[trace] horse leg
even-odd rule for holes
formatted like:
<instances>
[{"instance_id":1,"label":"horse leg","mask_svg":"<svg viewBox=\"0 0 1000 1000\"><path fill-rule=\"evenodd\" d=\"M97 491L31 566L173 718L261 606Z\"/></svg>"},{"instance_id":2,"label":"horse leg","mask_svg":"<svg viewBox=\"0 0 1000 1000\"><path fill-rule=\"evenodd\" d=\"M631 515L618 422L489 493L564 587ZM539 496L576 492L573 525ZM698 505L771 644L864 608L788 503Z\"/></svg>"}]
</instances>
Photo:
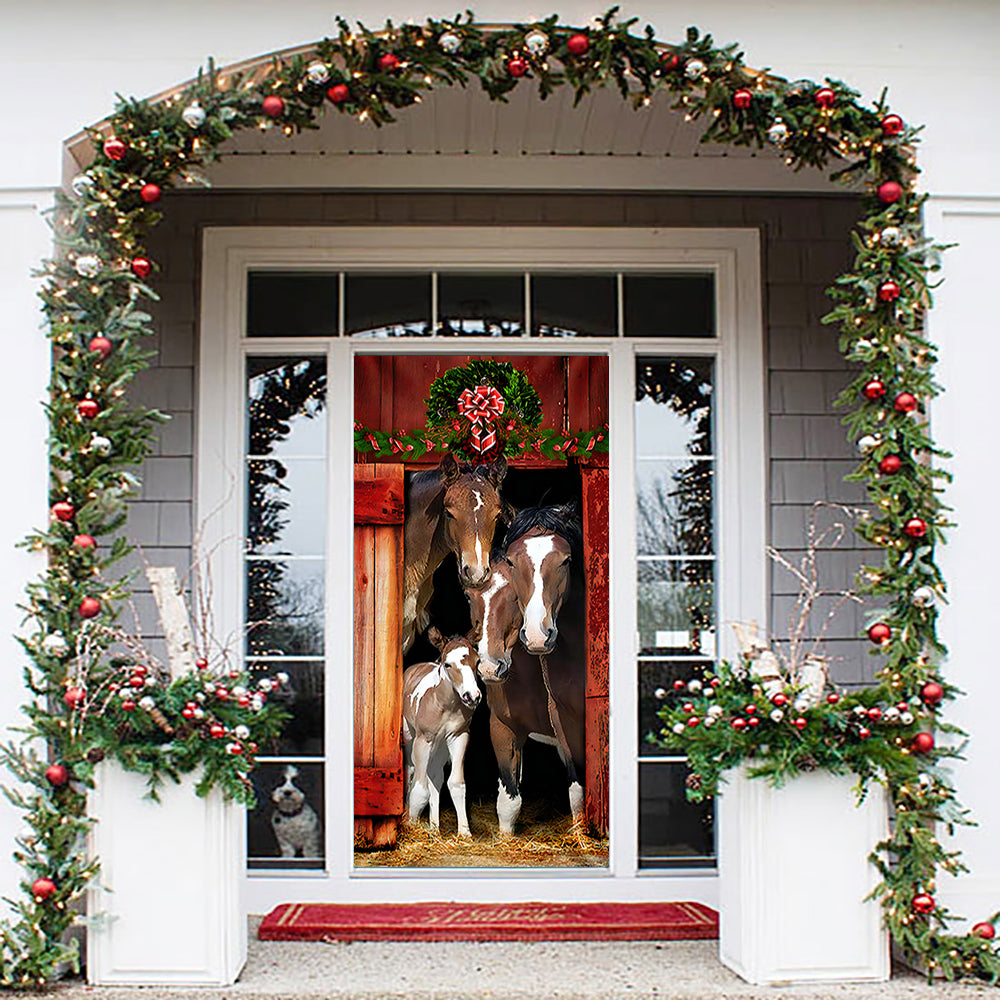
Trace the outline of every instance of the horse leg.
<instances>
[{"instance_id":1,"label":"horse leg","mask_svg":"<svg viewBox=\"0 0 1000 1000\"><path fill-rule=\"evenodd\" d=\"M408 800L410 821L415 824L430 800L430 794L428 786L428 769L432 748L432 743L418 736L412 744L412 754L414 773Z\"/></svg>"},{"instance_id":2,"label":"horse leg","mask_svg":"<svg viewBox=\"0 0 1000 1000\"><path fill-rule=\"evenodd\" d=\"M447 742L447 747L451 762L451 769L448 781L448 787L457 814L458 830L459 836L467 838L471 837L466 807L466 788L464 776L464 758L470 737L468 732L462 732L450 737Z\"/></svg>"},{"instance_id":3,"label":"horse leg","mask_svg":"<svg viewBox=\"0 0 1000 1000\"><path fill-rule=\"evenodd\" d=\"M512 833L521 809L522 803L519 787L522 762L523 740L519 741L515 733L493 714L490 724L491 737L500 773L498 785L497 811L501 832L507 834Z\"/></svg>"},{"instance_id":4,"label":"horse leg","mask_svg":"<svg viewBox=\"0 0 1000 1000\"><path fill-rule=\"evenodd\" d=\"M447 757L447 750L444 744L436 742L431 751L427 772L428 788L430 799L430 826L436 831L440 831L440 795L444 780L444 764Z\"/></svg>"},{"instance_id":5,"label":"horse leg","mask_svg":"<svg viewBox=\"0 0 1000 1000\"><path fill-rule=\"evenodd\" d=\"M570 746L559 705L553 694L553 686L550 681L549 664L546 656L539 656L540 664L548 698L548 712L560 757L567 771L569 799L570 807L574 825L584 822L584 794L581 779L582 775L578 774L574 754Z\"/></svg>"}]
</instances>

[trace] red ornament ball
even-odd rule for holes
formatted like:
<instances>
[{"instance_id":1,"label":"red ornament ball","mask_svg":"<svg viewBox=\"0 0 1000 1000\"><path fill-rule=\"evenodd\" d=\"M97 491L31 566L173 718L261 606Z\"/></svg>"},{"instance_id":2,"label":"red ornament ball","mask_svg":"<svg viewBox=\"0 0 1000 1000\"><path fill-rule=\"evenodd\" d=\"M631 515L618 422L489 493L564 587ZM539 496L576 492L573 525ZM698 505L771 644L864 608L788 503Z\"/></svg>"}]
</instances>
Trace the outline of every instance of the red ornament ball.
<instances>
[{"instance_id":1,"label":"red ornament ball","mask_svg":"<svg viewBox=\"0 0 1000 1000\"><path fill-rule=\"evenodd\" d=\"M748 725L750 728L754 728L758 727L760 723L760 719L754 716L748 719Z\"/></svg>"},{"instance_id":2,"label":"red ornament ball","mask_svg":"<svg viewBox=\"0 0 1000 1000\"><path fill-rule=\"evenodd\" d=\"M225 737L225 729L222 725L215 723L210 726L209 733L212 738L219 739Z\"/></svg>"},{"instance_id":3,"label":"red ornament ball","mask_svg":"<svg viewBox=\"0 0 1000 1000\"><path fill-rule=\"evenodd\" d=\"M749 108L752 102L752 91L745 89L740 89L733 93L732 101L735 108L743 110Z\"/></svg>"},{"instance_id":4,"label":"red ornament ball","mask_svg":"<svg viewBox=\"0 0 1000 1000\"><path fill-rule=\"evenodd\" d=\"M685 689L685 684L683 680L678 679L673 682L673 686L674 690L679 691Z\"/></svg>"},{"instance_id":5,"label":"red ornament ball","mask_svg":"<svg viewBox=\"0 0 1000 1000\"><path fill-rule=\"evenodd\" d=\"M285 108L285 102L279 95L269 95L263 99L262 106L262 110L265 115L271 118L277 118L283 115Z\"/></svg>"},{"instance_id":6,"label":"red ornament ball","mask_svg":"<svg viewBox=\"0 0 1000 1000\"><path fill-rule=\"evenodd\" d=\"M731 724L732 728L738 731L745 729L747 725L747 721L743 718L737 717L732 720Z\"/></svg>"},{"instance_id":7,"label":"red ornament ball","mask_svg":"<svg viewBox=\"0 0 1000 1000\"><path fill-rule=\"evenodd\" d=\"M72 544L77 549L85 550L95 548L97 544L95 539L89 534L82 533L74 536Z\"/></svg>"},{"instance_id":8,"label":"red ornament ball","mask_svg":"<svg viewBox=\"0 0 1000 1000\"><path fill-rule=\"evenodd\" d=\"M896 396L894 403L894 407L898 412L909 413L915 411L918 406L918 402L915 396L909 392L902 392Z\"/></svg>"},{"instance_id":9,"label":"red ornament ball","mask_svg":"<svg viewBox=\"0 0 1000 1000\"><path fill-rule=\"evenodd\" d=\"M141 664L136 664L131 668L134 675L141 677L145 677L148 673L148 669L145 665Z\"/></svg>"},{"instance_id":10,"label":"red ornament ball","mask_svg":"<svg viewBox=\"0 0 1000 1000\"><path fill-rule=\"evenodd\" d=\"M687 725L692 728L698 726L700 723L700 718L696 716L693 716L687 720Z\"/></svg>"},{"instance_id":11,"label":"red ornament ball","mask_svg":"<svg viewBox=\"0 0 1000 1000\"><path fill-rule=\"evenodd\" d=\"M779 708L785 706L788 702L788 697L782 693L779 692L774 695L771 700L774 705Z\"/></svg>"},{"instance_id":12,"label":"red ornament ball","mask_svg":"<svg viewBox=\"0 0 1000 1000\"><path fill-rule=\"evenodd\" d=\"M195 665L197 669L202 670L207 669L208 665L208 661L203 658L199 658L195 660Z\"/></svg>"},{"instance_id":13,"label":"red ornament ball","mask_svg":"<svg viewBox=\"0 0 1000 1000\"><path fill-rule=\"evenodd\" d=\"M919 732L913 738L911 742L911 748L915 753L924 754L928 753L935 748L935 740L933 734L929 732Z\"/></svg>"},{"instance_id":14,"label":"red ornament ball","mask_svg":"<svg viewBox=\"0 0 1000 1000\"><path fill-rule=\"evenodd\" d=\"M904 128L904 123L901 117L895 114L891 114L884 117L881 122L882 131L884 135L890 137L900 135Z\"/></svg>"},{"instance_id":15,"label":"red ornament ball","mask_svg":"<svg viewBox=\"0 0 1000 1000\"><path fill-rule=\"evenodd\" d=\"M926 536L927 532L927 523L921 518L914 517L908 520L905 524L903 529L905 534L912 538L921 538Z\"/></svg>"},{"instance_id":16,"label":"red ornament ball","mask_svg":"<svg viewBox=\"0 0 1000 1000\"><path fill-rule=\"evenodd\" d=\"M195 718L195 712L194 708L186 706L185 708L181 710L181 715L186 719L191 720Z\"/></svg>"},{"instance_id":17,"label":"red ornament ball","mask_svg":"<svg viewBox=\"0 0 1000 1000\"><path fill-rule=\"evenodd\" d=\"M890 640L892 633L891 629L887 624L879 622L872 625L868 630L868 636L871 642L878 645L882 645Z\"/></svg>"},{"instance_id":18,"label":"red ornament ball","mask_svg":"<svg viewBox=\"0 0 1000 1000\"><path fill-rule=\"evenodd\" d=\"M871 379L866 383L862 389L862 393L868 400L875 400L880 398L886 394L886 387L882 381L878 379Z\"/></svg>"},{"instance_id":19,"label":"red ornament ball","mask_svg":"<svg viewBox=\"0 0 1000 1000\"><path fill-rule=\"evenodd\" d=\"M833 107L836 102L836 94L831 88L825 87L816 91L814 95L814 99L817 106L826 109Z\"/></svg>"},{"instance_id":20,"label":"red ornament ball","mask_svg":"<svg viewBox=\"0 0 1000 1000\"><path fill-rule=\"evenodd\" d=\"M971 934L986 940L991 940L995 937L996 933L994 925L988 922L981 922L973 926L971 930Z\"/></svg>"},{"instance_id":21,"label":"red ornament ball","mask_svg":"<svg viewBox=\"0 0 1000 1000\"><path fill-rule=\"evenodd\" d=\"M140 190L140 196L143 202L150 204L157 202L161 196L161 189L156 183L145 183Z\"/></svg>"},{"instance_id":22,"label":"red ornament ball","mask_svg":"<svg viewBox=\"0 0 1000 1000\"><path fill-rule=\"evenodd\" d=\"M571 55L580 56L586 54L590 46L589 38L586 34L578 33L571 36L567 41L567 49Z\"/></svg>"},{"instance_id":23,"label":"red ornament ball","mask_svg":"<svg viewBox=\"0 0 1000 1000\"><path fill-rule=\"evenodd\" d=\"M103 151L108 158L115 161L123 160L128 148L124 142L116 137L112 137L103 143Z\"/></svg>"},{"instance_id":24,"label":"red ornament ball","mask_svg":"<svg viewBox=\"0 0 1000 1000\"><path fill-rule=\"evenodd\" d=\"M807 726L808 722L804 717L798 717L792 721L792 725L801 731Z\"/></svg>"},{"instance_id":25,"label":"red ornament ball","mask_svg":"<svg viewBox=\"0 0 1000 1000\"><path fill-rule=\"evenodd\" d=\"M90 419L96 416L100 409L99 404L90 397L82 400L78 403L76 408L79 415L85 419Z\"/></svg>"},{"instance_id":26,"label":"red ornament ball","mask_svg":"<svg viewBox=\"0 0 1000 1000\"><path fill-rule=\"evenodd\" d=\"M884 456L879 463L879 470L882 474L889 475L893 475L899 472L902 465L901 456L894 454Z\"/></svg>"},{"instance_id":27,"label":"red ornament ball","mask_svg":"<svg viewBox=\"0 0 1000 1000\"><path fill-rule=\"evenodd\" d=\"M507 70L510 75L517 78L524 76L528 69L528 65L526 61L519 57L513 57L507 61Z\"/></svg>"},{"instance_id":28,"label":"red ornament ball","mask_svg":"<svg viewBox=\"0 0 1000 1000\"><path fill-rule=\"evenodd\" d=\"M744 711L746 715L751 715L755 714L757 710L757 706L753 704L749 704L744 707Z\"/></svg>"},{"instance_id":29,"label":"red ornament ball","mask_svg":"<svg viewBox=\"0 0 1000 1000\"><path fill-rule=\"evenodd\" d=\"M108 357L112 351L113 347L112 341L103 335L98 335L89 340L88 348L91 352L100 354L101 358L104 359Z\"/></svg>"},{"instance_id":30,"label":"red ornament ball","mask_svg":"<svg viewBox=\"0 0 1000 1000\"><path fill-rule=\"evenodd\" d=\"M51 879L42 877L37 879L32 883L31 890L32 895L36 900L45 901L55 894L57 890L56 884Z\"/></svg>"},{"instance_id":31,"label":"red ornament ball","mask_svg":"<svg viewBox=\"0 0 1000 1000\"><path fill-rule=\"evenodd\" d=\"M100 601L92 597L86 597L81 600L78 610L80 617L87 619L93 618L100 614L102 609Z\"/></svg>"},{"instance_id":32,"label":"red ornament ball","mask_svg":"<svg viewBox=\"0 0 1000 1000\"><path fill-rule=\"evenodd\" d=\"M931 913L934 909L936 904L934 898L928 894L921 893L914 896L911 904L914 911L921 914L926 914Z\"/></svg>"},{"instance_id":33,"label":"red ornament ball","mask_svg":"<svg viewBox=\"0 0 1000 1000\"><path fill-rule=\"evenodd\" d=\"M384 53L378 60L379 67L384 71L391 71L397 68L400 64L400 60L398 56L393 53Z\"/></svg>"},{"instance_id":34,"label":"red ornament ball","mask_svg":"<svg viewBox=\"0 0 1000 1000\"><path fill-rule=\"evenodd\" d=\"M885 181L877 187L877 196L880 201L886 204L891 204L900 200L903 195L903 190L902 185L895 181Z\"/></svg>"},{"instance_id":35,"label":"red ornament ball","mask_svg":"<svg viewBox=\"0 0 1000 1000\"><path fill-rule=\"evenodd\" d=\"M694 711L694 707L693 703L688 702L683 704L682 707L683 711L690 713Z\"/></svg>"},{"instance_id":36,"label":"red ornament ball","mask_svg":"<svg viewBox=\"0 0 1000 1000\"><path fill-rule=\"evenodd\" d=\"M348 86L343 83L339 83L327 88L326 95L329 101L334 104L338 104L346 102L350 97L350 91Z\"/></svg>"},{"instance_id":37,"label":"red ornament ball","mask_svg":"<svg viewBox=\"0 0 1000 1000\"><path fill-rule=\"evenodd\" d=\"M840 694L833 692L828 694L826 699L828 704L835 705L839 703L840 699Z\"/></svg>"},{"instance_id":38,"label":"red ornament ball","mask_svg":"<svg viewBox=\"0 0 1000 1000\"><path fill-rule=\"evenodd\" d=\"M49 766L44 772L46 780L54 787L62 787L69 781L69 771L63 764L57 763Z\"/></svg>"},{"instance_id":39,"label":"red ornament ball","mask_svg":"<svg viewBox=\"0 0 1000 1000\"><path fill-rule=\"evenodd\" d=\"M52 506L52 513L56 519L65 522L72 520L75 514L75 509L73 505L67 501L59 501Z\"/></svg>"},{"instance_id":40,"label":"red ornament ball","mask_svg":"<svg viewBox=\"0 0 1000 1000\"><path fill-rule=\"evenodd\" d=\"M138 277L145 279L152 273L152 262L146 257L139 256L133 259L131 263L131 271Z\"/></svg>"},{"instance_id":41,"label":"red ornament ball","mask_svg":"<svg viewBox=\"0 0 1000 1000\"><path fill-rule=\"evenodd\" d=\"M930 681L923 685L920 692L920 696L924 703L932 707L937 705L943 700L945 692L942 686L938 682Z\"/></svg>"},{"instance_id":42,"label":"red ornament ball","mask_svg":"<svg viewBox=\"0 0 1000 1000\"><path fill-rule=\"evenodd\" d=\"M135 710L136 704L132 699L126 699L121 702L121 706L122 710L126 712L130 712Z\"/></svg>"},{"instance_id":43,"label":"red ornament ball","mask_svg":"<svg viewBox=\"0 0 1000 1000\"><path fill-rule=\"evenodd\" d=\"M877 721L882 718L882 713L881 709L876 706L872 706L874 707L869 708L867 714L869 719L873 721Z\"/></svg>"},{"instance_id":44,"label":"red ornament ball","mask_svg":"<svg viewBox=\"0 0 1000 1000\"><path fill-rule=\"evenodd\" d=\"M133 675L129 680L129 685L134 688L141 688L145 686L145 682L142 676L137 675Z\"/></svg>"},{"instance_id":45,"label":"red ornament ball","mask_svg":"<svg viewBox=\"0 0 1000 1000\"><path fill-rule=\"evenodd\" d=\"M883 302L892 302L898 299L901 293L901 289L898 283L890 279L880 285L878 291L878 299Z\"/></svg>"},{"instance_id":46,"label":"red ornament ball","mask_svg":"<svg viewBox=\"0 0 1000 1000\"><path fill-rule=\"evenodd\" d=\"M224 687L220 686L215 689L215 696L218 700L223 701L227 700L229 697L229 691Z\"/></svg>"},{"instance_id":47,"label":"red ornament ball","mask_svg":"<svg viewBox=\"0 0 1000 1000\"><path fill-rule=\"evenodd\" d=\"M859 727L858 731L858 735L860 739L865 739L869 738L871 734L870 730L866 727Z\"/></svg>"},{"instance_id":48,"label":"red ornament ball","mask_svg":"<svg viewBox=\"0 0 1000 1000\"><path fill-rule=\"evenodd\" d=\"M666 51L661 54L660 61L661 69L665 71L672 71L678 69L681 63L680 57L676 52L670 51Z\"/></svg>"},{"instance_id":49,"label":"red ornament ball","mask_svg":"<svg viewBox=\"0 0 1000 1000\"><path fill-rule=\"evenodd\" d=\"M81 705L85 701L86 695L85 689L74 687L67 689L64 695L63 700L67 707L74 709Z\"/></svg>"}]
</instances>

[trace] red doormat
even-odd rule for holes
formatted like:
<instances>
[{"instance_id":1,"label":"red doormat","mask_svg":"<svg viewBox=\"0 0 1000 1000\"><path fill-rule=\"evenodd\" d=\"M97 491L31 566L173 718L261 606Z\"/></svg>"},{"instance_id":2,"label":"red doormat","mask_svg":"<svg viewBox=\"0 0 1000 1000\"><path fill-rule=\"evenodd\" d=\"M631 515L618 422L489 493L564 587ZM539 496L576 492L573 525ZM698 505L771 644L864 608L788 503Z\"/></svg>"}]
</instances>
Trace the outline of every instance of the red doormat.
<instances>
[{"instance_id":1,"label":"red doormat","mask_svg":"<svg viewBox=\"0 0 1000 1000\"><path fill-rule=\"evenodd\" d=\"M262 940L373 941L481 941L654 940L713 939L718 937L718 912L697 902L646 903L587 903L577 904L532 902L504 904L420 903L395 904L282 904L266 916L259 928L258 937Z\"/></svg>"}]
</instances>

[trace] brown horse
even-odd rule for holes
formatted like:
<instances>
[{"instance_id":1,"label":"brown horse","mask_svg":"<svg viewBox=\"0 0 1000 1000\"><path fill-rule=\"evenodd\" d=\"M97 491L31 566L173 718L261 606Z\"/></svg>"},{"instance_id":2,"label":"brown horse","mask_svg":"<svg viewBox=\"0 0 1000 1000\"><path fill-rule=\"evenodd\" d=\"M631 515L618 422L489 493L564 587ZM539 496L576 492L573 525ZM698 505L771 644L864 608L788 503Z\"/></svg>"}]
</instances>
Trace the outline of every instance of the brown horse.
<instances>
[{"instance_id":1,"label":"brown horse","mask_svg":"<svg viewBox=\"0 0 1000 1000\"><path fill-rule=\"evenodd\" d=\"M529 508L517 514L508 532L509 543L503 558L495 558L489 583L475 591L467 591L480 663L479 674L486 683L487 701L491 712L490 733L500 772L497 807L502 832L511 833L521 808L520 784L523 748L529 738L555 746L567 771L570 805L575 823L583 820L583 776L585 772L585 611L582 581L573 570L573 555L579 565L582 533L573 505ZM542 655L533 655L516 642L520 634L521 644L539 649Z\"/></svg>"},{"instance_id":2,"label":"brown horse","mask_svg":"<svg viewBox=\"0 0 1000 1000\"><path fill-rule=\"evenodd\" d=\"M492 464L462 468L450 452L435 469L412 476L407 488L404 533L404 592L402 647L404 653L410 649L417 633L425 630L429 624L427 608L433 593L433 575L450 551L457 556L460 582L466 587L479 587L487 578L490 568L490 554L498 521L510 524L514 509L500 497L499 490L507 471L506 459L502 457Z\"/></svg>"}]
</instances>

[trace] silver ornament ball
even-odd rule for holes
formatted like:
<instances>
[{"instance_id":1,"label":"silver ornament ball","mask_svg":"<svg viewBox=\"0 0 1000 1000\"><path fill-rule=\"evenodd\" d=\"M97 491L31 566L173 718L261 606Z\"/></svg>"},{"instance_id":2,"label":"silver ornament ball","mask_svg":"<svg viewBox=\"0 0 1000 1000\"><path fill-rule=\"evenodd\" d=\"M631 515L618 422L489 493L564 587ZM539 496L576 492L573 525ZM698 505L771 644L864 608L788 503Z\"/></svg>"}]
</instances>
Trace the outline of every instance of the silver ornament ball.
<instances>
[{"instance_id":1,"label":"silver ornament ball","mask_svg":"<svg viewBox=\"0 0 1000 1000\"><path fill-rule=\"evenodd\" d=\"M915 589L910 599L916 607L926 607L932 605L935 600L935 592L930 586L924 585Z\"/></svg>"},{"instance_id":2,"label":"silver ornament ball","mask_svg":"<svg viewBox=\"0 0 1000 1000\"><path fill-rule=\"evenodd\" d=\"M892 247L898 246L902 241L902 232L900 228L895 226L890 226L883 229L880 234L880 241L883 246Z\"/></svg>"},{"instance_id":3,"label":"silver ornament ball","mask_svg":"<svg viewBox=\"0 0 1000 1000\"><path fill-rule=\"evenodd\" d=\"M60 632L55 632L45 637L42 641L42 649L49 655L56 657L63 657L69 650L69 645L64 635Z\"/></svg>"},{"instance_id":4,"label":"silver ornament ball","mask_svg":"<svg viewBox=\"0 0 1000 1000\"><path fill-rule=\"evenodd\" d=\"M770 712L770 716L771 720L775 722L779 722L783 720L784 716L784 712L779 709L775 709Z\"/></svg>"},{"instance_id":5,"label":"silver ornament ball","mask_svg":"<svg viewBox=\"0 0 1000 1000\"><path fill-rule=\"evenodd\" d=\"M446 31L439 37L438 42L440 48L445 52L449 54L454 54L460 50L462 43L461 37L456 33L452 31Z\"/></svg>"},{"instance_id":6,"label":"silver ornament ball","mask_svg":"<svg viewBox=\"0 0 1000 1000\"><path fill-rule=\"evenodd\" d=\"M866 435L858 440L857 445L859 451L864 455L869 454L877 448L881 442L880 437L873 435Z\"/></svg>"},{"instance_id":7,"label":"silver ornament ball","mask_svg":"<svg viewBox=\"0 0 1000 1000\"><path fill-rule=\"evenodd\" d=\"M155 700L149 696L145 696L139 700L139 707L147 711L149 711L155 708Z\"/></svg>"},{"instance_id":8,"label":"silver ornament ball","mask_svg":"<svg viewBox=\"0 0 1000 1000\"><path fill-rule=\"evenodd\" d=\"M693 679L687 683L687 690L692 693L697 693L701 692L703 686L701 681L698 679Z\"/></svg>"},{"instance_id":9,"label":"silver ornament ball","mask_svg":"<svg viewBox=\"0 0 1000 1000\"><path fill-rule=\"evenodd\" d=\"M665 688L659 687L654 691L654 697L658 700L663 701L667 696L667 692Z\"/></svg>"},{"instance_id":10,"label":"silver ornament ball","mask_svg":"<svg viewBox=\"0 0 1000 1000\"><path fill-rule=\"evenodd\" d=\"M698 80L703 76L706 70L706 66L704 62L698 59L691 59L686 63L684 71L688 79L693 80Z\"/></svg>"},{"instance_id":11,"label":"silver ornament ball","mask_svg":"<svg viewBox=\"0 0 1000 1000\"><path fill-rule=\"evenodd\" d=\"M767 137L770 142L775 145L781 145L787 140L789 133L788 127L781 119L777 119L769 128L767 132Z\"/></svg>"},{"instance_id":12,"label":"silver ornament ball","mask_svg":"<svg viewBox=\"0 0 1000 1000\"><path fill-rule=\"evenodd\" d=\"M325 63L319 61L311 63L306 70L307 79L312 83L318 85L325 83L330 77L329 70Z\"/></svg>"},{"instance_id":13,"label":"silver ornament ball","mask_svg":"<svg viewBox=\"0 0 1000 1000\"><path fill-rule=\"evenodd\" d=\"M900 722L904 725L911 725L914 721L914 716L910 711L900 713Z\"/></svg>"},{"instance_id":14,"label":"silver ornament ball","mask_svg":"<svg viewBox=\"0 0 1000 1000\"><path fill-rule=\"evenodd\" d=\"M196 100L184 108L181 116L186 125L192 129L198 129L205 123L207 116L205 111Z\"/></svg>"},{"instance_id":15,"label":"silver ornament ball","mask_svg":"<svg viewBox=\"0 0 1000 1000\"><path fill-rule=\"evenodd\" d=\"M549 44L548 36L543 32L536 28L525 35L524 44L525 49L531 56L538 57L542 56L547 51Z\"/></svg>"},{"instance_id":16,"label":"silver ornament ball","mask_svg":"<svg viewBox=\"0 0 1000 1000\"><path fill-rule=\"evenodd\" d=\"M87 173L81 173L74 176L71 182L71 189L76 197L83 197L92 190L94 183L93 178Z\"/></svg>"},{"instance_id":17,"label":"silver ornament ball","mask_svg":"<svg viewBox=\"0 0 1000 1000\"><path fill-rule=\"evenodd\" d=\"M94 453L102 456L106 456L110 454L112 450L112 443L110 439L102 435L94 434L90 441L90 448Z\"/></svg>"},{"instance_id":18,"label":"silver ornament ball","mask_svg":"<svg viewBox=\"0 0 1000 1000\"><path fill-rule=\"evenodd\" d=\"M89 278L96 277L100 272L102 268L102 261L98 256L91 254L86 254L77 258L74 266L78 275L85 278Z\"/></svg>"}]
</instances>

